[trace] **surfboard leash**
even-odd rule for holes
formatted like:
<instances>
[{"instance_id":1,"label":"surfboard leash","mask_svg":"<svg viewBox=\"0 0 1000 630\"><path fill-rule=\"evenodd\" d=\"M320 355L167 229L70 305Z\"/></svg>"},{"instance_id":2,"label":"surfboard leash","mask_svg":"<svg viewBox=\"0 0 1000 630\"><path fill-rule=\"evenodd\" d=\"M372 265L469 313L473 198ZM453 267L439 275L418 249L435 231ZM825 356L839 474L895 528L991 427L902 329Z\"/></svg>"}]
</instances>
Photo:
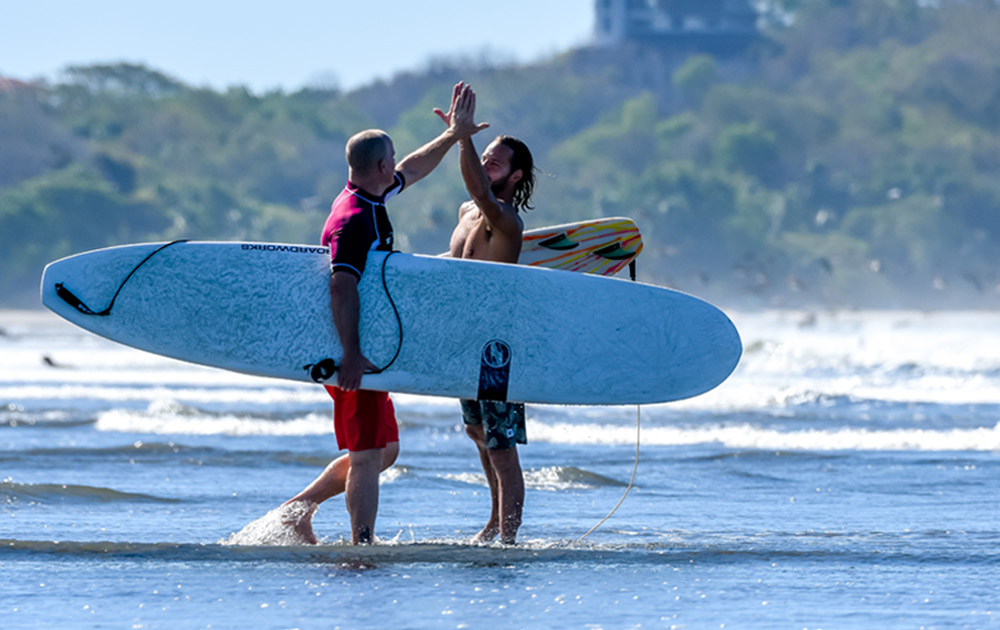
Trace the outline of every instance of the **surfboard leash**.
<instances>
[{"instance_id":1,"label":"surfboard leash","mask_svg":"<svg viewBox=\"0 0 1000 630\"><path fill-rule=\"evenodd\" d=\"M398 253L398 250L392 250L385 257L381 265L381 280L384 292L393 310L399 333L399 339L395 353L387 364L365 374L379 374L389 368L397 359L401 351L404 333L400 314L393 298L388 288L386 277L386 264L391 255ZM322 384L331 379L340 367L333 358L326 358L314 364L308 364L302 368L308 371L313 382Z\"/></svg>"},{"instance_id":2,"label":"surfboard leash","mask_svg":"<svg viewBox=\"0 0 1000 630\"><path fill-rule=\"evenodd\" d=\"M610 512L588 531L577 539L577 543L581 542L611 517L623 503L633 486L637 471L639 459L640 441L641 419L641 405L636 405L636 446L633 470L629 482L623 495L619 501ZM631 281L636 281L636 262L634 258L629 264L629 268Z\"/></svg>"},{"instance_id":3,"label":"surfboard leash","mask_svg":"<svg viewBox=\"0 0 1000 630\"><path fill-rule=\"evenodd\" d=\"M398 250L391 250L383 260L381 267L381 279L384 292L393 310L397 322L397 326L399 333L399 339L396 351L390 361L384 366L373 372L375 374L381 373L390 367L397 359L401 351L404 333L400 315L397 307L389 291L386 279L386 264L389 258L394 254L398 253Z\"/></svg>"},{"instance_id":4,"label":"surfboard leash","mask_svg":"<svg viewBox=\"0 0 1000 630\"><path fill-rule=\"evenodd\" d=\"M611 511L594 526L576 540L577 543L581 542L596 530L612 516L623 503L633 487L637 471L639 461L640 439L641 413L641 405L636 405L636 443L634 465L630 480L621 498Z\"/></svg>"},{"instance_id":5,"label":"surfboard leash","mask_svg":"<svg viewBox=\"0 0 1000 630\"><path fill-rule=\"evenodd\" d=\"M95 311L84 302L62 283L56 283L55 289L58 296L71 306L80 312L87 315L104 316L109 316L118 296L127 282L136 272L141 267L155 255L168 247L180 243L187 242L187 239L182 239L169 242L159 247L148 255L131 270L120 284L114 295L106 308L100 312Z\"/></svg>"}]
</instances>

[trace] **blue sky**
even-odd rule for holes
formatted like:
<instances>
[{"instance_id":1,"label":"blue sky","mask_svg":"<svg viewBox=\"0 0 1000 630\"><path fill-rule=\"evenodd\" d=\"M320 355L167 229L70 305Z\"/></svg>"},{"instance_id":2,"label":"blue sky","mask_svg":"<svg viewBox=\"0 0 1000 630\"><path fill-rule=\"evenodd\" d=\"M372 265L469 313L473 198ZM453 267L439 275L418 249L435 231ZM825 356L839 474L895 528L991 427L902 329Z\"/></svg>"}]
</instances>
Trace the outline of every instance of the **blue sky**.
<instances>
[{"instance_id":1,"label":"blue sky","mask_svg":"<svg viewBox=\"0 0 1000 630\"><path fill-rule=\"evenodd\" d=\"M431 57L477 56L484 50L503 60L532 61L589 41L593 28L593 0L508 0L504 2L478 2L466 0L367 0L355 1L287 0L268 2L260 0L173 0L164 3L139 0L0 0L0 75L22 79L46 78L53 81L65 65L126 61L145 64L192 85L222 89L231 85L246 85L257 93L272 89L294 90L308 84L329 83L331 79L347 90L404 70L422 68Z\"/></svg>"}]
</instances>

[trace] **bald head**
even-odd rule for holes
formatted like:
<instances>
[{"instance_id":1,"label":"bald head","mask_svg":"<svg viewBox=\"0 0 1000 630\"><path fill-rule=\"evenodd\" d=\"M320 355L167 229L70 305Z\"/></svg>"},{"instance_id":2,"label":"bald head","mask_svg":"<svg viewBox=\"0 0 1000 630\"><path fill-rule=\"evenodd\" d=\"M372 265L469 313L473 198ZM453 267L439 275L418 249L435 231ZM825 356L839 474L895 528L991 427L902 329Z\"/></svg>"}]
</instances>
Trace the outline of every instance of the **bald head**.
<instances>
[{"instance_id":1,"label":"bald head","mask_svg":"<svg viewBox=\"0 0 1000 630\"><path fill-rule=\"evenodd\" d=\"M389 157L391 140L386 132L376 129L370 129L356 134L348 140L345 152L348 165L354 173L362 175L368 174L374 171L379 161Z\"/></svg>"}]
</instances>

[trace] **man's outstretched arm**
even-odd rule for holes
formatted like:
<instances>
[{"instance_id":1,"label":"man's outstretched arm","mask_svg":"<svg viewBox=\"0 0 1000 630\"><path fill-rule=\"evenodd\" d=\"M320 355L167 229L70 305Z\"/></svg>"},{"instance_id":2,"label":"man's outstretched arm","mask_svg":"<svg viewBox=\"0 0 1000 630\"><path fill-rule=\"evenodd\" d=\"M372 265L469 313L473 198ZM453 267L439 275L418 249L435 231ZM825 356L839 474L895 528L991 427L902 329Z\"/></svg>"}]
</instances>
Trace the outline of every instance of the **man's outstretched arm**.
<instances>
[{"instance_id":1,"label":"man's outstretched arm","mask_svg":"<svg viewBox=\"0 0 1000 630\"><path fill-rule=\"evenodd\" d=\"M515 210L510 205L498 200L493 192L489 178L470 135L460 138L460 168L468 193L487 220L495 229L512 239L520 240L522 229ZM474 124L475 106L475 96L473 92L470 99L460 99L453 108L452 123L462 129Z\"/></svg>"},{"instance_id":2,"label":"man's outstretched arm","mask_svg":"<svg viewBox=\"0 0 1000 630\"><path fill-rule=\"evenodd\" d=\"M444 156L457 141L464 137L468 137L489 126L489 123L467 124L472 121L457 121L452 114L458 103L474 97L469 87L462 82L456 84L453 90L451 107L446 115L438 109L434 111L448 124L448 128L434 139L408 155L397 165L397 169L403 173L407 187L425 177L439 165Z\"/></svg>"}]
</instances>

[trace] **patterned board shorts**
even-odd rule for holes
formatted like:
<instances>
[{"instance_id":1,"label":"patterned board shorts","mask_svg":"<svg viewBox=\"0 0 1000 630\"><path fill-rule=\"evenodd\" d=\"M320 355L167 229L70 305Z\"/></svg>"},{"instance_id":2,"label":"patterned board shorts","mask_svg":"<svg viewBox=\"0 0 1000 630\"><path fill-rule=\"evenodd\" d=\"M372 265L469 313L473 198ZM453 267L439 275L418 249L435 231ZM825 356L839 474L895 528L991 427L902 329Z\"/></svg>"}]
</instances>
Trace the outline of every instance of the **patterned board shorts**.
<instances>
[{"instance_id":1,"label":"patterned board shorts","mask_svg":"<svg viewBox=\"0 0 1000 630\"><path fill-rule=\"evenodd\" d=\"M518 443L527 444L525 425L525 408L523 403L514 403L480 400L461 400L463 419L466 425L483 425L488 449L505 449L513 447Z\"/></svg>"}]
</instances>

